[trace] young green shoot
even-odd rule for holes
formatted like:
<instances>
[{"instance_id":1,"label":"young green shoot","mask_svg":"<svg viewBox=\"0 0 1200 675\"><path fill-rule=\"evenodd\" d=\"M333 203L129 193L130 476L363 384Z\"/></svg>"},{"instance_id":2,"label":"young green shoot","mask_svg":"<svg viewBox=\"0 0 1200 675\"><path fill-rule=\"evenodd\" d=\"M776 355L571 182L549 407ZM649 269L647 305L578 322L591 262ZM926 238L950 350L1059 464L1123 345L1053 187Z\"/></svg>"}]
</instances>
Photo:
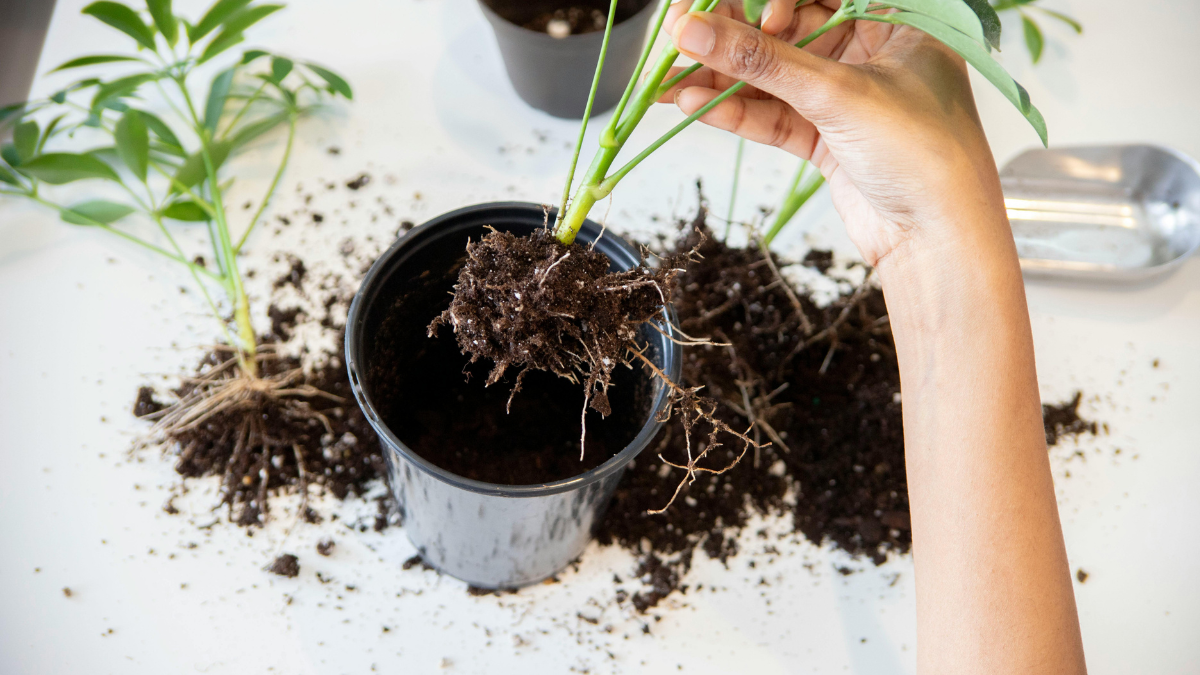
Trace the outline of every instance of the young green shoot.
<instances>
[{"instance_id":1,"label":"young green shoot","mask_svg":"<svg viewBox=\"0 0 1200 675\"><path fill-rule=\"evenodd\" d=\"M1027 93L991 56L990 51L999 45L1000 22L992 6L985 0L844 0L827 22L795 43L796 48L803 48L825 33L848 21L876 21L908 26L923 31L953 49L1003 93L1033 126L1044 144L1047 140L1045 123L1039 111L1031 104ZM570 200L560 210L554 233L561 242L571 244L594 203L610 194L619 182L643 161L681 131L745 86L744 82L737 82L654 141L625 164L612 171L613 163L651 106L666 90L700 67L695 64L668 80L667 75L680 53L668 43L643 79L642 73L654 44L651 38L644 46L639 63L607 127L601 135L598 150ZM749 18L760 16L767 0L747 0L743 5ZM694 0L689 11L711 11L720 0ZM564 192L570 195L579 154L578 149L572 159ZM667 0L662 0L654 25L653 37L660 30L668 5ZM611 32L611 20L605 33Z\"/></svg>"}]
</instances>

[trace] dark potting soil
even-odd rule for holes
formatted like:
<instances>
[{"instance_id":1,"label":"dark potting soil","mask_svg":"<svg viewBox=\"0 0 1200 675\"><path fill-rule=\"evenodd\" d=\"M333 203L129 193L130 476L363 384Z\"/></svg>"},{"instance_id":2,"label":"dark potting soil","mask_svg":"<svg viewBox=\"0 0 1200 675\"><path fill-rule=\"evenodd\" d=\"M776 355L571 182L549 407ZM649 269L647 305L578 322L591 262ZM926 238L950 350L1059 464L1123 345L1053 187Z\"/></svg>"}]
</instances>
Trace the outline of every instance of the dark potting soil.
<instances>
[{"instance_id":1,"label":"dark potting soil","mask_svg":"<svg viewBox=\"0 0 1200 675\"><path fill-rule=\"evenodd\" d=\"M1062 439L1069 437L1077 437L1084 433L1096 436L1099 430L1098 422L1082 419L1077 412L1082 399L1082 391L1076 391L1071 400L1057 404L1042 404L1047 446L1056 446Z\"/></svg>"},{"instance_id":2,"label":"dark potting soil","mask_svg":"<svg viewBox=\"0 0 1200 675\"><path fill-rule=\"evenodd\" d=\"M510 368L516 373L509 388L516 395L528 374L544 371L571 382L581 381L588 407L609 416L608 388L615 369L629 359L629 350L636 347L640 324L660 315L677 272L677 260L668 260L658 269L642 265L627 271L611 272L608 256L580 243L564 245L552 236L549 229L540 229L525 238L508 232L492 231L480 241L467 244L466 259L458 273L451 305L431 322L428 335L435 336L441 327L451 327L462 353L470 355L470 362L492 364L485 384L496 384Z\"/></svg>"},{"instance_id":3,"label":"dark potting soil","mask_svg":"<svg viewBox=\"0 0 1200 675\"><path fill-rule=\"evenodd\" d=\"M371 370L367 375L371 395L388 427L412 450L430 462L457 475L486 482L511 485L538 484L571 477L600 465L629 444L647 417L652 389L649 378L639 369L617 368L612 375L602 414L592 400L587 406L585 435L581 426L586 400L578 378L574 382L539 369L501 371L488 353L475 359L461 352L464 333L443 330L431 338L423 328L445 307L443 282L407 287L383 317L370 355ZM556 307L564 313L578 313L599 324L606 308L558 306L556 296L575 286L575 277L598 265L606 274L608 258L593 259L583 247L573 247L569 256L542 278L547 280L543 288L511 288L513 271L493 268L478 272L494 293L522 297L534 307ZM517 307L515 321L501 311L494 316L478 305L459 305L456 298L449 321L461 325L501 322L495 334L506 339L505 348L535 345L537 338ZM464 279L459 268L446 271L447 279ZM562 256L563 250L543 263L543 271ZM624 317L613 308L607 308L614 323ZM502 241L518 246L529 239L506 238ZM474 334L485 343L491 334ZM580 458L581 435L587 444ZM491 375L500 378L485 386Z\"/></svg>"},{"instance_id":4,"label":"dark potting soil","mask_svg":"<svg viewBox=\"0 0 1200 675\"><path fill-rule=\"evenodd\" d=\"M697 546L721 561L737 553L733 534L755 513L792 511L796 528L817 544L830 541L843 550L882 562L889 551L904 552L911 546L899 395L899 374L881 290L870 286L821 310L801 291L792 292L812 327L806 332L788 290L759 250L730 248L707 232L703 211L675 246L677 252L699 247L700 258L679 277L675 306L684 332L733 345L685 347L683 385L705 387L704 393L722 402L716 416L736 428L748 428L752 411L761 440L773 442L721 475L700 474L665 515L648 515L646 511L663 507L682 477L679 470L663 471L653 452L644 453L619 486L614 502L598 532L601 541L614 541L636 550L642 540L649 540L652 552L663 557L682 552L686 560ZM685 451L682 429L672 421L651 449L678 463ZM804 262L824 273L831 263L828 253L810 254ZM720 448L713 463L721 467L733 458L736 446ZM794 489L796 504L783 501L789 487ZM776 269L784 263L773 257Z\"/></svg>"},{"instance_id":5,"label":"dark potting soil","mask_svg":"<svg viewBox=\"0 0 1200 675\"><path fill-rule=\"evenodd\" d=\"M300 567L297 556L290 554L282 554L277 557L267 569L269 571L275 574L286 577L291 578L298 576Z\"/></svg>"},{"instance_id":6,"label":"dark potting soil","mask_svg":"<svg viewBox=\"0 0 1200 675\"><path fill-rule=\"evenodd\" d=\"M607 18L605 12L595 8L580 6L573 6L540 14L531 20L523 24L523 27L534 31L547 33L555 37L564 37L569 34L574 35L603 31L606 25Z\"/></svg>"},{"instance_id":7,"label":"dark potting soil","mask_svg":"<svg viewBox=\"0 0 1200 675\"><path fill-rule=\"evenodd\" d=\"M218 413L199 426L172 435L169 440L178 453L175 470L186 478L215 475L223 478L222 500L228 505L230 520L242 525L261 525L267 517L269 492L282 490L305 491L317 484L339 498L364 494L372 481L383 477L386 472L377 437L354 401L348 377L339 359L334 359L303 379L304 383L341 400L337 402L320 396L302 399L310 410L320 414L330 427L313 417L297 418L294 411L265 396L261 399L254 414L260 430L246 438L248 413L244 410ZM273 359L262 362L262 376L269 376L299 367L299 363L291 359ZM153 406L163 407L146 391L140 390L135 408L150 411ZM228 355L209 354L202 366L216 366ZM176 392L180 397L186 393L186 387Z\"/></svg>"}]
</instances>

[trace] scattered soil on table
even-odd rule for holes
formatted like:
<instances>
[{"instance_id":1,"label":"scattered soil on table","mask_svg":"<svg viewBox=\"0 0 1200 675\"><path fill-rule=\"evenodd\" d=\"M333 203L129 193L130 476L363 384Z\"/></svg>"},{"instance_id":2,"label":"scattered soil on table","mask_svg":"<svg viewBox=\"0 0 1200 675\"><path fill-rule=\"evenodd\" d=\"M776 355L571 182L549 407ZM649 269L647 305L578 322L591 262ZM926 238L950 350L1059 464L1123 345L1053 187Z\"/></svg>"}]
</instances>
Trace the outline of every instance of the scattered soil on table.
<instances>
[{"instance_id":1,"label":"scattered soil on table","mask_svg":"<svg viewBox=\"0 0 1200 675\"><path fill-rule=\"evenodd\" d=\"M275 574L286 577L291 578L298 576L300 567L297 556L290 554L282 554L277 557L267 569L269 571Z\"/></svg>"},{"instance_id":2,"label":"scattered soil on table","mask_svg":"<svg viewBox=\"0 0 1200 675\"><path fill-rule=\"evenodd\" d=\"M336 543L331 539L324 539L316 544L317 552L321 555L327 557L331 555L336 547Z\"/></svg>"},{"instance_id":3,"label":"scattered soil on table","mask_svg":"<svg viewBox=\"0 0 1200 675\"><path fill-rule=\"evenodd\" d=\"M722 562L737 553L736 533L754 513L792 512L796 529L818 544L828 541L852 554L870 556L878 565L890 552L905 553L911 545L899 394L899 373L881 290L867 284L823 309L776 272L785 263L773 255L769 263L757 246L735 250L709 234L702 211L674 247L676 252L697 248L701 257L678 278L676 309L684 333L728 344L684 348L683 386L698 387L721 404L715 416L743 429L756 422L753 433L769 445L722 474L698 474L668 513L656 516L646 512L663 506L681 480L680 470L664 470L655 453L678 464L686 452L684 428L670 422L657 443L626 473L607 516L596 533L602 542L613 541L637 551L648 540L652 555L673 561L648 563L655 590L638 609L654 606L673 577L677 581L697 546ZM825 273L833 258L825 251L808 254L805 264ZM736 448L726 447L713 454L717 465L734 459ZM663 564L675 568L674 577L659 570Z\"/></svg>"},{"instance_id":4,"label":"scattered soil on table","mask_svg":"<svg viewBox=\"0 0 1200 675\"><path fill-rule=\"evenodd\" d=\"M773 254L769 263L758 247L731 248L708 234L703 210L673 248L676 253L697 248L701 258L678 277L674 303L684 333L732 345L684 347L683 386L698 387L722 404L715 415L735 427L756 422L753 433L772 443L722 474L699 474L665 515L649 515L668 499L679 483L681 470L666 470L655 454L677 463L686 451L682 427L674 420L626 473L596 537L603 543L614 542L642 554L638 576L653 589L634 596L634 606L644 613L679 584L697 547L724 563L739 552L736 537L753 514L791 513L795 529L816 544L832 543L835 547L882 564L890 553L905 554L912 545L903 438L899 370L882 291L868 282L821 309L808 294L777 272L787 264ZM1078 419L1079 393L1067 404L1045 406L1047 437L1051 445L1065 435L1096 432L1096 423ZM825 275L834 266L831 252L813 250L800 263ZM735 450L727 447L715 454L717 463L733 459Z\"/></svg>"},{"instance_id":5,"label":"scattered soil on table","mask_svg":"<svg viewBox=\"0 0 1200 675\"><path fill-rule=\"evenodd\" d=\"M1076 573L1076 577L1077 581L1081 584L1085 583L1090 574L1081 568L1079 568Z\"/></svg>"},{"instance_id":6,"label":"scattered soil on table","mask_svg":"<svg viewBox=\"0 0 1200 675\"><path fill-rule=\"evenodd\" d=\"M1082 399L1082 391L1076 391L1071 400L1057 404L1042 404L1043 416L1047 445L1053 447L1066 437L1076 438L1085 433L1095 436L1099 430L1098 422L1082 419L1077 412Z\"/></svg>"}]
</instances>

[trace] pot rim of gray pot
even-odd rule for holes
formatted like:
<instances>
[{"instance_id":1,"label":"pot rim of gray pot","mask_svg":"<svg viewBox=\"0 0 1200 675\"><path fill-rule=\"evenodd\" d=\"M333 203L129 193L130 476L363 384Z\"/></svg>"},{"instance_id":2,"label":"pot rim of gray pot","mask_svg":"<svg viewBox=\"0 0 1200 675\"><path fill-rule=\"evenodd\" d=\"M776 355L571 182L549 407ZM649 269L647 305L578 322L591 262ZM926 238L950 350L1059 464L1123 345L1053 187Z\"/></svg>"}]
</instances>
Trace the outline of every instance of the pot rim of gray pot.
<instances>
[{"instance_id":1,"label":"pot rim of gray pot","mask_svg":"<svg viewBox=\"0 0 1200 675\"><path fill-rule=\"evenodd\" d=\"M543 496L579 489L621 471L647 446L663 425L658 418L667 401L668 387L660 381L655 382L656 391L646 419L637 435L619 452L599 466L578 475L548 483L525 485L505 485L480 481L457 475L434 464L411 450L385 423L373 404L359 375L359 364L365 362L361 334L365 325L364 299L377 281L390 269L393 258L404 253L405 248L445 223L476 212L510 209L535 210L540 217L544 212L545 205L512 201L476 204L441 214L409 230L379 256L363 279L348 312L345 343L346 367L356 399L374 430L403 452L406 458L436 478L462 489L482 494L519 498ZM578 237L587 243L593 234L605 234L625 254L630 262L640 261L641 255L623 238L587 219ZM671 343L678 339L674 308L668 305L663 316L669 335L665 336ZM661 366L673 382L679 380L682 362L680 358ZM553 221L558 209L551 206L548 217Z\"/></svg>"},{"instance_id":2,"label":"pot rim of gray pot","mask_svg":"<svg viewBox=\"0 0 1200 675\"><path fill-rule=\"evenodd\" d=\"M556 38L543 31L536 31L508 19L501 15L488 4L487 0L476 0L486 18L504 23L528 34L531 39L543 39L551 43L562 43L569 40L573 41L590 40L603 41L604 30L578 34L572 34L562 38ZM614 22L614 29L622 24L629 23L643 13L652 12L658 7L659 0L648 0L642 8L625 18Z\"/></svg>"}]
</instances>

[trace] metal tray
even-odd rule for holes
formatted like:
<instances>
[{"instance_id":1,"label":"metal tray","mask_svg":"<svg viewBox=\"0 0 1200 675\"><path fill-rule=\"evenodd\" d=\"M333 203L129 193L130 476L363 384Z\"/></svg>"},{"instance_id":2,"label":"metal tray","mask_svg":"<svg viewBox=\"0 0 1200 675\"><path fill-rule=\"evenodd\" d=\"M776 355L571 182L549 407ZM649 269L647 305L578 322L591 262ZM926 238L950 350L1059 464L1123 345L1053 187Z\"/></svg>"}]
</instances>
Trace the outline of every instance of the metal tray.
<instances>
[{"instance_id":1,"label":"metal tray","mask_svg":"<svg viewBox=\"0 0 1200 675\"><path fill-rule=\"evenodd\" d=\"M1151 145L1120 145L1028 150L1010 161L1000 173L1009 219L1026 276L1125 281L1137 281L1160 275L1179 265L1200 246L1200 163L1176 151Z\"/></svg>"}]
</instances>

